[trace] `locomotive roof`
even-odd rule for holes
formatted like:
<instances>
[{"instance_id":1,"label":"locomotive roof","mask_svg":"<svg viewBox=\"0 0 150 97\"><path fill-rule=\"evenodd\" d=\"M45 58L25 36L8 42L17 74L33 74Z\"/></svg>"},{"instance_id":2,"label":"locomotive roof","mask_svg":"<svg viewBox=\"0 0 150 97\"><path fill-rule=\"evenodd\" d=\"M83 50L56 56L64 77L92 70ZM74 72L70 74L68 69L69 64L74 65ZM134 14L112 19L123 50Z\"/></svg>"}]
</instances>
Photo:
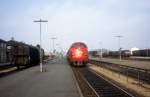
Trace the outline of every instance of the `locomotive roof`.
<instances>
[{"instance_id":1,"label":"locomotive roof","mask_svg":"<svg viewBox=\"0 0 150 97\"><path fill-rule=\"evenodd\" d=\"M31 45L21 42L20 42L13 40L9 40L7 43L7 45L14 46L23 45L30 46L28 47L39 49L39 47ZM43 48L40 49L45 50Z\"/></svg>"},{"instance_id":2,"label":"locomotive roof","mask_svg":"<svg viewBox=\"0 0 150 97\"><path fill-rule=\"evenodd\" d=\"M13 40L11 40L7 42L7 45L15 45L13 46L22 45L28 45L22 42L20 42Z\"/></svg>"},{"instance_id":3,"label":"locomotive roof","mask_svg":"<svg viewBox=\"0 0 150 97\"><path fill-rule=\"evenodd\" d=\"M71 45L76 45L80 44L81 45L85 45L86 47L86 44L82 42L76 42Z\"/></svg>"},{"instance_id":4,"label":"locomotive roof","mask_svg":"<svg viewBox=\"0 0 150 97\"><path fill-rule=\"evenodd\" d=\"M79 46L83 46L83 47L87 48L86 44L82 42L76 42L72 44L71 47L71 48L79 45Z\"/></svg>"}]
</instances>

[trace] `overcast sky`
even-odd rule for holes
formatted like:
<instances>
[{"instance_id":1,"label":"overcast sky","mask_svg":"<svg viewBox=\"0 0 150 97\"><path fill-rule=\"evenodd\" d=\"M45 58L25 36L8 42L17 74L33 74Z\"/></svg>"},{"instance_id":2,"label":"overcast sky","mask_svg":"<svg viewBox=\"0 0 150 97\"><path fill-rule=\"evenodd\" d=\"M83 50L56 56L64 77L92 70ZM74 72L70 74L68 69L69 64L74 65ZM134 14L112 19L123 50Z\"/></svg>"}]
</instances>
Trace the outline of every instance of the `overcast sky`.
<instances>
[{"instance_id":1,"label":"overcast sky","mask_svg":"<svg viewBox=\"0 0 150 97\"><path fill-rule=\"evenodd\" d=\"M123 36L121 39L121 47L124 49L129 49L132 47L145 48L150 47L150 0L0 0L0 38L5 40L9 40L13 36L17 41L21 41L25 42L29 44L35 45L39 43L39 24L32 22L41 18L48 21L48 23L42 23L42 42L43 48L47 51L52 50L52 42L51 37L58 37L54 44L59 44L59 46L65 50L67 50L72 43L77 41L81 41L86 43L89 49L96 49L101 47L100 42L102 43L102 47L107 49L116 50L118 49L118 40L115 36L119 35ZM54 47L59 48L58 46Z\"/></svg>"}]
</instances>

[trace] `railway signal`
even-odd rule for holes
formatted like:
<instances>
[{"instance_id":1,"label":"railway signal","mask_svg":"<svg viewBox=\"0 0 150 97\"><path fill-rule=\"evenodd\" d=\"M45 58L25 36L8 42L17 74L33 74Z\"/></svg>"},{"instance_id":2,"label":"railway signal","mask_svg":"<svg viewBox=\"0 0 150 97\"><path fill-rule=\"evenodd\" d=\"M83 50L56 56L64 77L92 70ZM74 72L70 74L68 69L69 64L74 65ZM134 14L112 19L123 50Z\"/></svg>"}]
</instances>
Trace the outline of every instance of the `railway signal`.
<instances>
[{"instance_id":1,"label":"railway signal","mask_svg":"<svg viewBox=\"0 0 150 97\"><path fill-rule=\"evenodd\" d=\"M49 21L45 20L39 19L41 20L36 20L33 22L40 23L40 71L43 72L42 61L41 51L42 45L41 32L42 32L41 29L41 23L43 22L47 22Z\"/></svg>"}]
</instances>

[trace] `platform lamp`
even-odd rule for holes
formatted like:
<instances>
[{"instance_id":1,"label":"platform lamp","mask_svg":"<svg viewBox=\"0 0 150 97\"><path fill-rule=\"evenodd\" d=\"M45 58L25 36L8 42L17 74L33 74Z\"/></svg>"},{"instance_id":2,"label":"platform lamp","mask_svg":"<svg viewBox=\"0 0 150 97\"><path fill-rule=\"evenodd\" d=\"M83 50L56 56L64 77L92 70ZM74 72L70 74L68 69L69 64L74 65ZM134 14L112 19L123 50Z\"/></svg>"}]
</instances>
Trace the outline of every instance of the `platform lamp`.
<instances>
[{"instance_id":1,"label":"platform lamp","mask_svg":"<svg viewBox=\"0 0 150 97\"><path fill-rule=\"evenodd\" d=\"M102 46L102 42L99 42L100 48L100 58L104 57L103 56L103 51L102 48L103 50Z\"/></svg>"},{"instance_id":2,"label":"platform lamp","mask_svg":"<svg viewBox=\"0 0 150 97\"><path fill-rule=\"evenodd\" d=\"M120 43L122 37L124 36L119 35L118 36L114 36L118 38L118 44L119 50L118 48L119 52L119 56L120 62L122 60L121 53L121 49L122 49L120 45L121 41Z\"/></svg>"},{"instance_id":3,"label":"platform lamp","mask_svg":"<svg viewBox=\"0 0 150 97\"><path fill-rule=\"evenodd\" d=\"M55 51L55 40L58 38L55 37L50 38L52 39L53 45L53 54Z\"/></svg>"},{"instance_id":4,"label":"platform lamp","mask_svg":"<svg viewBox=\"0 0 150 97\"><path fill-rule=\"evenodd\" d=\"M42 45L41 32L42 34L41 27L41 23L45 22L49 22L46 20L42 20L40 17L40 20L36 20L32 22L40 23L40 72L43 72L42 60L41 51Z\"/></svg>"}]
</instances>

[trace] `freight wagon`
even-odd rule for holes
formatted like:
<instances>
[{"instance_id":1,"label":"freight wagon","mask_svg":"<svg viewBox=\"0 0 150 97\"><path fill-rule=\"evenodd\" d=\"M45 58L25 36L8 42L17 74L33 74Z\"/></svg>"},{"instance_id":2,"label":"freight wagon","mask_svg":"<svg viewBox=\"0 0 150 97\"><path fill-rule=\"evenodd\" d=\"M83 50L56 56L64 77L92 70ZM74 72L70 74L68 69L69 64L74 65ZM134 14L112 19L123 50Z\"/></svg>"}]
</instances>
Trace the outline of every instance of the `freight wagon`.
<instances>
[{"instance_id":1,"label":"freight wagon","mask_svg":"<svg viewBox=\"0 0 150 97\"><path fill-rule=\"evenodd\" d=\"M13 40L11 40L7 42L7 46L9 59L11 63L12 64L13 64L19 68L22 66L30 66L39 64L40 60L40 55L39 48L31 45L28 45L24 43ZM42 57L43 59L44 54L41 55L43 55ZM43 51L42 51L43 53L45 52Z\"/></svg>"},{"instance_id":2,"label":"freight wagon","mask_svg":"<svg viewBox=\"0 0 150 97\"><path fill-rule=\"evenodd\" d=\"M3 64L7 62L7 52L6 47L7 49L6 44L7 42L1 39L0 40L0 64Z\"/></svg>"}]
</instances>

